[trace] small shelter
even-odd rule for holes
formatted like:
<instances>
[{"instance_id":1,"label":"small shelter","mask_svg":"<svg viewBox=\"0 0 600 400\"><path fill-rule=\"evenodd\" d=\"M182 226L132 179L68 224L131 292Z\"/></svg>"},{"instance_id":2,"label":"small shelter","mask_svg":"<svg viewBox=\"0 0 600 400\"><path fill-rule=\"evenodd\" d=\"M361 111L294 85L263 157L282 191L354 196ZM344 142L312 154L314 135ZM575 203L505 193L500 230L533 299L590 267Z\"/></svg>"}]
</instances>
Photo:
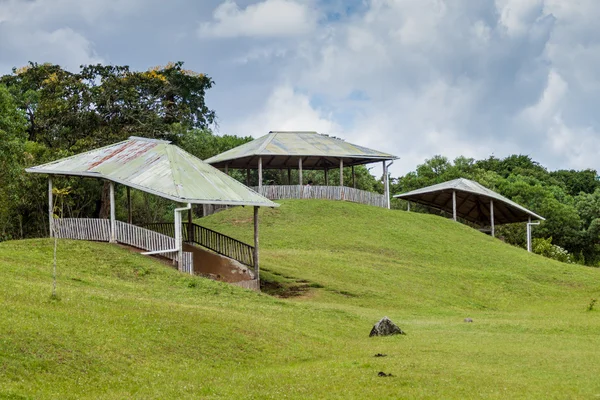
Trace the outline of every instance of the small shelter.
<instances>
[{"instance_id":1,"label":"small shelter","mask_svg":"<svg viewBox=\"0 0 600 400\"><path fill-rule=\"evenodd\" d=\"M462 178L457 179L396 195L393 197L409 201L413 202L444 211L452 215L455 221L459 217L470 222L484 226L489 224L492 236L495 236L495 225L523 222L528 222L528 228L532 220L544 220L544 218L499 194L474 181Z\"/></svg>"},{"instance_id":2,"label":"small shelter","mask_svg":"<svg viewBox=\"0 0 600 400\"><path fill-rule=\"evenodd\" d=\"M188 210L187 239L192 243L195 226L192 222L191 204L212 204L254 206L254 248L251 256L256 278L258 278L258 207L277 207L278 205L248 188L241 183L167 141L132 137L118 143L27 169L29 173L48 174L49 217L50 233L54 232L57 224L62 225L61 235L68 238L120 242L148 250L148 254L172 255L182 269L183 262L182 245L183 237L181 212ZM72 218L67 221L56 220L53 216L53 204L52 177L57 175L87 177L107 180L110 185L110 220L77 219ZM175 209L174 242L153 237L149 231L131 225L131 207L130 188L162 197L188 206ZM129 216L127 224L115 219L114 183L125 185L127 189ZM225 247L229 238L223 235L215 239L216 232L211 231L212 242L216 242ZM231 242L235 249L215 248L222 255L239 251L239 243Z\"/></svg>"},{"instance_id":3,"label":"small shelter","mask_svg":"<svg viewBox=\"0 0 600 400\"><path fill-rule=\"evenodd\" d=\"M268 134L208 159L205 161L215 167L224 169L227 174L229 168L240 169L247 169L247 185L251 169L258 170L258 192L270 198L284 198L284 194L293 196L294 192L299 197L322 194L321 198L326 197L331 197L349 200L370 197L357 191L339 190L336 196L331 194L335 191L311 189L309 193L299 188L303 185L302 170L323 170L325 175L325 185L329 188L328 171L335 168L340 168L340 182L338 188L344 188L343 167L352 167L352 189L356 189L356 176L354 172L354 166L378 162L382 162L383 166L385 193L381 200L381 206L389 208L389 186L388 173L389 161L396 160L396 156L350 143L338 138L316 132L296 131L270 131ZM288 187L263 190L262 173L263 169L288 169ZM291 187L291 169L298 169L298 184L296 188Z\"/></svg>"}]
</instances>

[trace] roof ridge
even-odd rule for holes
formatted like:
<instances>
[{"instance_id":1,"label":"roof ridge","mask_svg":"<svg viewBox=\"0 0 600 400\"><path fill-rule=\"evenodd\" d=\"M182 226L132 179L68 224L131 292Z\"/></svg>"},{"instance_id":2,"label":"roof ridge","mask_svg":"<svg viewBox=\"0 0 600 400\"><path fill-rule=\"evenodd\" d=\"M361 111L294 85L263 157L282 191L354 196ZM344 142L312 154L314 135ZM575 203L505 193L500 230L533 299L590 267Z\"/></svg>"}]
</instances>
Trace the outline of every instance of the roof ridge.
<instances>
[{"instance_id":1,"label":"roof ridge","mask_svg":"<svg viewBox=\"0 0 600 400\"><path fill-rule=\"evenodd\" d=\"M256 151L256 155L260 155L260 153L264 151L266 148L273 140L277 134L279 132L275 132L271 131L265 136L271 136L267 138L266 138L264 142Z\"/></svg>"},{"instance_id":2,"label":"roof ridge","mask_svg":"<svg viewBox=\"0 0 600 400\"><path fill-rule=\"evenodd\" d=\"M150 142L155 143L162 143L171 144L172 142L167 140L159 139L148 138L135 136L131 136L127 139L129 140L133 140Z\"/></svg>"}]
</instances>

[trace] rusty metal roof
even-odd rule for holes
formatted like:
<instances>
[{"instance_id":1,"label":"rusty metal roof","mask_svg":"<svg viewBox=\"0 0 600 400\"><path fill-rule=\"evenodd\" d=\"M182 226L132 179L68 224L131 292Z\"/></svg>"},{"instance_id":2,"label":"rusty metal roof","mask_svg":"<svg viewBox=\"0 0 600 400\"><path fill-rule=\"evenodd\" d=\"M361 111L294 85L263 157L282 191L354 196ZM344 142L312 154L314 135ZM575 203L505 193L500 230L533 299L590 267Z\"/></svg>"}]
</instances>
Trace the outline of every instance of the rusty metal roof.
<instances>
[{"instance_id":1,"label":"rusty metal roof","mask_svg":"<svg viewBox=\"0 0 600 400\"><path fill-rule=\"evenodd\" d=\"M457 215L466 220L476 223L490 223L490 200L494 200L494 219L496 224L524 222L530 218L534 220L544 220L544 218L499 194L483 186L477 182L462 178L426 187L402 194L397 195L393 197L410 201L452 213L453 207L452 192L456 192Z\"/></svg>"},{"instance_id":2,"label":"rusty metal roof","mask_svg":"<svg viewBox=\"0 0 600 400\"><path fill-rule=\"evenodd\" d=\"M136 137L131 137L125 141L27 169L26 172L57 175L93 177L108 180L178 202L199 204L245 205L275 207L279 205L255 192L236 180L167 141L155 140Z\"/></svg>"},{"instance_id":3,"label":"rusty metal roof","mask_svg":"<svg viewBox=\"0 0 600 400\"><path fill-rule=\"evenodd\" d=\"M247 168L258 168L258 158L262 156L264 168L276 168L297 167L300 157L304 169L320 169L337 167L341 158L345 166L358 165L380 161L397 159L396 156L350 143L338 138L314 132L271 131L266 135L220 154L206 160L206 162L216 167Z\"/></svg>"}]
</instances>

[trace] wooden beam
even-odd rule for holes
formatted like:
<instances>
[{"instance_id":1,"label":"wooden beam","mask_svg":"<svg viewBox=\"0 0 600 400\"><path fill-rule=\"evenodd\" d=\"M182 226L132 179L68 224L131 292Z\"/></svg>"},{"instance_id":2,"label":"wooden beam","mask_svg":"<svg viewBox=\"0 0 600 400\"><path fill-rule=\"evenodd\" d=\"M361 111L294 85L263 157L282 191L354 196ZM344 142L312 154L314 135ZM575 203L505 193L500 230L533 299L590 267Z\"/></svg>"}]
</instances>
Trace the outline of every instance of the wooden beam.
<instances>
[{"instance_id":1,"label":"wooden beam","mask_svg":"<svg viewBox=\"0 0 600 400\"><path fill-rule=\"evenodd\" d=\"M128 213L128 223L131 224L132 224L132 204L130 188L129 186L126 187L127 195Z\"/></svg>"},{"instance_id":2,"label":"wooden beam","mask_svg":"<svg viewBox=\"0 0 600 400\"><path fill-rule=\"evenodd\" d=\"M490 210L491 228L491 236L494 237L495 237L495 230L494 211L494 204L493 200L490 200Z\"/></svg>"},{"instance_id":3,"label":"wooden beam","mask_svg":"<svg viewBox=\"0 0 600 400\"><path fill-rule=\"evenodd\" d=\"M526 229L527 235L527 251L530 252L532 251L531 234L531 217L528 217L528 222L526 226L528 228Z\"/></svg>"},{"instance_id":4,"label":"wooden beam","mask_svg":"<svg viewBox=\"0 0 600 400\"><path fill-rule=\"evenodd\" d=\"M255 278L258 282L260 288L260 280L259 257L259 207L254 205L254 272Z\"/></svg>"},{"instance_id":5,"label":"wooden beam","mask_svg":"<svg viewBox=\"0 0 600 400\"><path fill-rule=\"evenodd\" d=\"M298 173L299 175L299 185L302 186L303 182L302 165L302 163L303 161L301 156L299 159Z\"/></svg>"},{"instance_id":6,"label":"wooden beam","mask_svg":"<svg viewBox=\"0 0 600 400\"><path fill-rule=\"evenodd\" d=\"M250 168L246 168L246 186L250 186Z\"/></svg>"},{"instance_id":7,"label":"wooden beam","mask_svg":"<svg viewBox=\"0 0 600 400\"><path fill-rule=\"evenodd\" d=\"M390 209L391 207L390 201L389 184L389 178L387 161L385 159L383 162L383 174L384 192L386 204L387 208Z\"/></svg>"},{"instance_id":8,"label":"wooden beam","mask_svg":"<svg viewBox=\"0 0 600 400\"><path fill-rule=\"evenodd\" d=\"M356 188L356 179L355 168L353 164L351 167L352 174L353 188L357 189Z\"/></svg>"},{"instance_id":9,"label":"wooden beam","mask_svg":"<svg viewBox=\"0 0 600 400\"><path fill-rule=\"evenodd\" d=\"M194 242L194 238L193 219L193 212L191 207L188 211L188 243L192 243Z\"/></svg>"},{"instance_id":10,"label":"wooden beam","mask_svg":"<svg viewBox=\"0 0 600 400\"><path fill-rule=\"evenodd\" d=\"M273 156L272 156L270 160L264 165L265 169L270 168L268 167L272 167L272 163L275 159L277 157Z\"/></svg>"},{"instance_id":11,"label":"wooden beam","mask_svg":"<svg viewBox=\"0 0 600 400\"><path fill-rule=\"evenodd\" d=\"M54 229L53 196L53 184L52 177L50 174L48 177L48 203L49 225L49 237L53 237L54 235Z\"/></svg>"},{"instance_id":12,"label":"wooden beam","mask_svg":"<svg viewBox=\"0 0 600 400\"><path fill-rule=\"evenodd\" d=\"M343 185L344 187L344 178L343 169L344 167L343 158L340 158L340 191L339 189L340 196L339 200L344 200Z\"/></svg>"},{"instance_id":13,"label":"wooden beam","mask_svg":"<svg viewBox=\"0 0 600 400\"><path fill-rule=\"evenodd\" d=\"M259 194L263 195L262 194L262 157L259 157L258 162L258 188Z\"/></svg>"},{"instance_id":14,"label":"wooden beam","mask_svg":"<svg viewBox=\"0 0 600 400\"><path fill-rule=\"evenodd\" d=\"M456 200L456 192L455 189L452 193L453 214L453 220L456 221L457 221L457 217Z\"/></svg>"},{"instance_id":15,"label":"wooden beam","mask_svg":"<svg viewBox=\"0 0 600 400\"><path fill-rule=\"evenodd\" d=\"M228 175L229 175L228 168L228 164L226 164L224 168L224 173Z\"/></svg>"},{"instance_id":16,"label":"wooden beam","mask_svg":"<svg viewBox=\"0 0 600 400\"><path fill-rule=\"evenodd\" d=\"M457 210L461 209L461 208L468 200L468 195L467 193L467 197L465 197L463 201L459 204L457 206ZM466 214L467 216L469 215L467 214Z\"/></svg>"},{"instance_id":17,"label":"wooden beam","mask_svg":"<svg viewBox=\"0 0 600 400\"><path fill-rule=\"evenodd\" d=\"M288 179L287 184L290 185L291 185L291 167L288 167Z\"/></svg>"},{"instance_id":18,"label":"wooden beam","mask_svg":"<svg viewBox=\"0 0 600 400\"><path fill-rule=\"evenodd\" d=\"M324 174L325 186L328 186L328 181L329 183L328 176L328 168L325 168L324 170Z\"/></svg>"},{"instance_id":19,"label":"wooden beam","mask_svg":"<svg viewBox=\"0 0 600 400\"><path fill-rule=\"evenodd\" d=\"M116 227L115 204L114 182L110 181L109 185L110 195L110 242L112 243L116 243Z\"/></svg>"}]
</instances>

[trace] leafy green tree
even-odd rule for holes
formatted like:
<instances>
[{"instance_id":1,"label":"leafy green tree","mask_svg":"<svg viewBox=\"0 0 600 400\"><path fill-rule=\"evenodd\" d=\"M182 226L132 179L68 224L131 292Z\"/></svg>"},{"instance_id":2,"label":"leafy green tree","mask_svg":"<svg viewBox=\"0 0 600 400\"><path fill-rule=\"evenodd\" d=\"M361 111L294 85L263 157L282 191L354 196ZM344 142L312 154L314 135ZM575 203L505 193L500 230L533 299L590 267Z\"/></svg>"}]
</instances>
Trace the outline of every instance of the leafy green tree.
<instances>
[{"instance_id":1,"label":"leafy green tree","mask_svg":"<svg viewBox=\"0 0 600 400\"><path fill-rule=\"evenodd\" d=\"M444 157L436 156L417 166L416 170L394 180L393 193L400 193L461 177L474 180L516 202L546 218L544 222L533 230L534 237L543 238L552 238L554 246L562 247L580 261L585 260L589 265L600 261L600 203L597 192L599 183L596 172L592 170L547 172L549 171L526 155L513 155L502 159L494 157L476 161L460 156L451 163ZM526 245L524 224L510 224L497 227L497 233L510 243L522 247ZM415 211L440 213L422 206L414 205L410 208ZM395 201L395 207L404 208L406 203Z\"/></svg>"},{"instance_id":2,"label":"leafy green tree","mask_svg":"<svg viewBox=\"0 0 600 400\"><path fill-rule=\"evenodd\" d=\"M15 213L16 203L18 199L17 192L16 178L20 173L20 167L23 161L24 151L26 119L22 111L18 110L13 98L5 87L0 86L0 240L10 237L18 218Z\"/></svg>"}]
</instances>

